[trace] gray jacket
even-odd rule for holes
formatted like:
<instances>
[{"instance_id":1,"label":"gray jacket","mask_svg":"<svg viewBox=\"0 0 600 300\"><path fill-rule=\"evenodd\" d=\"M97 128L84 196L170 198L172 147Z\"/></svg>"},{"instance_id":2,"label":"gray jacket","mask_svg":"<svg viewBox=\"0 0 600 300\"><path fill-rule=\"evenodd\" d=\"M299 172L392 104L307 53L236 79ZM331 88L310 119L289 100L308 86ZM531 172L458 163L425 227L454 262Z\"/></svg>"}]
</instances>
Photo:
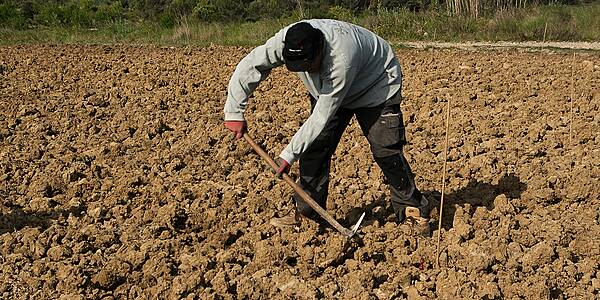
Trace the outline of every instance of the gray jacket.
<instances>
[{"instance_id":1,"label":"gray jacket","mask_svg":"<svg viewBox=\"0 0 600 300\"><path fill-rule=\"evenodd\" d=\"M297 72L298 77L302 80L308 91L317 101L312 113L296 133L285 149L281 152L280 157L292 164L309 146L321 132L340 107L351 109L363 107L373 107L381 104L401 90L401 68L393 50L385 40L364 28L344 22L333 20L314 19L306 21L324 33L325 38L324 55L319 73ZM261 81L267 77L272 69L284 64L282 53L285 35L291 24L278 32L263 45L257 47L241 60L231 78L229 83L227 98L224 109L225 120L244 120L244 113L249 97Z\"/></svg>"}]
</instances>

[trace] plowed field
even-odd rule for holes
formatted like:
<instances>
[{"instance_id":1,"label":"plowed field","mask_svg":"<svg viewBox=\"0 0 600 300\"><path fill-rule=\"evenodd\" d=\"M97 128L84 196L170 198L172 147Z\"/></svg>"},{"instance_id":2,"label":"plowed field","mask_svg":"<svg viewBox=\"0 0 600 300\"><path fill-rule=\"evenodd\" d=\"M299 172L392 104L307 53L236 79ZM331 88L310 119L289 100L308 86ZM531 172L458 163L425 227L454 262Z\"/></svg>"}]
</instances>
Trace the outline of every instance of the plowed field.
<instances>
[{"instance_id":1,"label":"plowed field","mask_svg":"<svg viewBox=\"0 0 600 300\"><path fill-rule=\"evenodd\" d=\"M593 299L600 294L600 53L503 50L478 51L396 49L405 74L402 105L409 143L405 149L419 186L430 199L433 217L438 219L444 157L446 103L450 99L448 174L441 230L440 267L435 266L437 229L430 238L413 236L408 228L395 223L385 182L355 121L345 134L335 156L327 210L347 227L364 211L367 215L358 239L346 242L335 230L306 221L298 230L273 228L268 221L292 210L291 188L275 178L261 158L242 140L237 140L222 126L222 112L228 80L237 63L251 48L217 47L162 48L147 46L78 46L32 45L0 48L0 299L317 299L431 299ZM255 92L247 113L250 135L275 157L310 113L305 90L296 76L279 67Z\"/></svg>"}]
</instances>

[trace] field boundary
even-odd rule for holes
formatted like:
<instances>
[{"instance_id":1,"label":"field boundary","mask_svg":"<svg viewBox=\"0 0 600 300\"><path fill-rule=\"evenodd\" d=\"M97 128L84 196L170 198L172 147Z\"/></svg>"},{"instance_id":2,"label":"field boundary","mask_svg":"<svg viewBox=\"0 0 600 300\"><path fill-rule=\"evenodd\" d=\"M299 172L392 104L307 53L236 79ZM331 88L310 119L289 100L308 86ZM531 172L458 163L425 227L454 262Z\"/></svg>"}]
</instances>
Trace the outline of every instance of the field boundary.
<instances>
[{"instance_id":1,"label":"field boundary","mask_svg":"<svg viewBox=\"0 0 600 300\"><path fill-rule=\"evenodd\" d=\"M551 49L576 50L581 50L600 51L600 42L537 42L533 41L525 42L510 42L506 41L496 42L424 42L420 41L412 42L407 42L399 41L392 44L412 48L422 49L431 48L455 48L467 50L479 50L493 48L521 48L541 50L546 48Z\"/></svg>"}]
</instances>

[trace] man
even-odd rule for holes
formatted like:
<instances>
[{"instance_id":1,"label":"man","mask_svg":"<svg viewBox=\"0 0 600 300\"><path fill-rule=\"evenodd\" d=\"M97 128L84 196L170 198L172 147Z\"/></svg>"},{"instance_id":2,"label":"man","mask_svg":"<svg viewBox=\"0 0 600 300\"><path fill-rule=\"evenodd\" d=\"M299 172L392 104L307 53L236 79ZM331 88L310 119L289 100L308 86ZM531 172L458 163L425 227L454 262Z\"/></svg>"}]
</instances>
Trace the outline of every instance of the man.
<instances>
[{"instance_id":1,"label":"man","mask_svg":"<svg viewBox=\"0 0 600 300\"><path fill-rule=\"evenodd\" d=\"M311 115L299 129L279 156L277 175L289 172L290 166L299 159L300 178L299 183L319 205L325 208L329 181L330 161L344 131L352 117L356 117L363 132L369 141L374 158L388 180L394 210L400 222L407 220L422 234L429 234L429 225L424 210L428 202L415 185L412 172L402 152L406 139L400 106L401 94L401 67L391 47L385 40L364 28L340 21L315 19L295 23L279 31L263 45L256 48L240 61L229 82L227 99L224 107L225 126L240 139L247 130L244 114L249 97L261 81L265 79L273 68L283 65L299 76L309 92L312 110ZM298 195L294 195L297 209L287 216L271 220L271 224L278 226L297 226L301 220L300 215L315 220L320 218Z\"/></svg>"}]
</instances>

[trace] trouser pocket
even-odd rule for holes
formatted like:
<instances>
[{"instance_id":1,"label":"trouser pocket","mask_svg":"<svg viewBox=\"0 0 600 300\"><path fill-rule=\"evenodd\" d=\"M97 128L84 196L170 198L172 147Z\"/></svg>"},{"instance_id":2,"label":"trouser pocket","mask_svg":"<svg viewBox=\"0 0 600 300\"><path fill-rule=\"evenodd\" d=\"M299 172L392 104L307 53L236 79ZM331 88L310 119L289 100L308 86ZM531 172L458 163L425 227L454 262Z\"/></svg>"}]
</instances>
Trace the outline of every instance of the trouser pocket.
<instances>
[{"instance_id":1,"label":"trouser pocket","mask_svg":"<svg viewBox=\"0 0 600 300\"><path fill-rule=\"evenodd\" d=\"M389 106L385 106L377 120L370 129L368 134L368 138L375 149L381 148L390 149L400 149L406 142L405 131L402 114L398 105L393 105Z\"/></svg>"}]
</instances>

